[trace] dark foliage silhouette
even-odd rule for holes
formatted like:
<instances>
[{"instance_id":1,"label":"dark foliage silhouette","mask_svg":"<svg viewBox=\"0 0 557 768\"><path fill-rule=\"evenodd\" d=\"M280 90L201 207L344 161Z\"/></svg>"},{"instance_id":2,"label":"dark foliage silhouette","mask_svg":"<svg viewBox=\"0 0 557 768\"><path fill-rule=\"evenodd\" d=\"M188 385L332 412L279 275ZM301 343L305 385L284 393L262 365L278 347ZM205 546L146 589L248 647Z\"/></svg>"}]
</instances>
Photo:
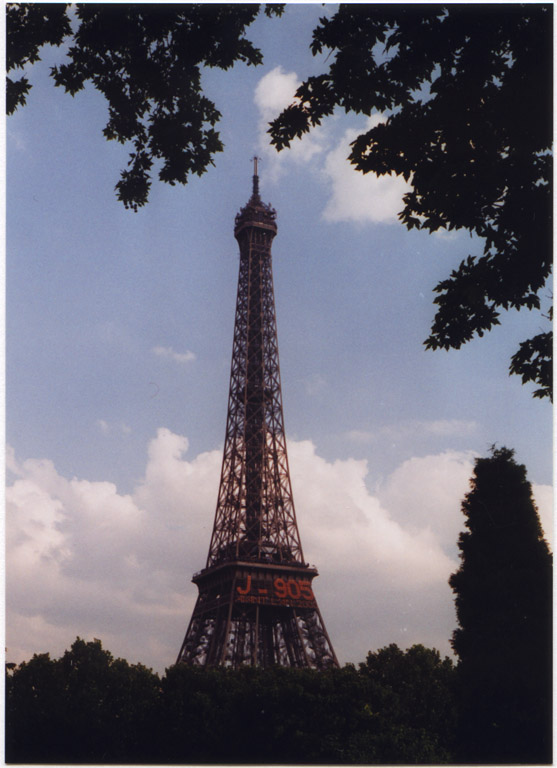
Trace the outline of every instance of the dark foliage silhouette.
<instances>
[{"instance_id":1,"label":"dark foliage silhouette","mask_svg":"<svg viewBox=\"0 0 557 768\"><path fill-rule=\"evenodd\" d=\"M20 763L67 763L148 762L153 755L157 736L152 730L152 723L158 707L159 681L156 675L141 664L131 665L123 659L114 659L97 639L90 643L78 638L59 660L51 660L48 654L35 655L31 660L8 672L6 680L6 761Z\"/></svg>"},{"instance_id":2,"label":"dark foliage silhouette","mask_svg":"<svg viewBox=\"0 0 557 768\"><path fill-rule=\"evenodd\" d=\"M328 52L329 70L309 78L298 88L296 101L271 124L272 141L280 151L338 109L368 115L375 111L384 114L387 120L355 138L349 160L363 173L399 174L412 184L399 217L407 227L430 231L463 229L482 239L483 254L467 256L457 269L435 287L437 309L426 348L456 348L500 324L501 309L540 309L552 264L552 7L548 4L380 4L341 4L335 16L323 19L313 33L312 53ZM551 396L551 331L527 340L512 359L509 371L537 384L536 397Z\"/></svg>"},{"instance_id":3,"label":"dark foliage silhouette","mask_svg":"<svg viewBox=\"0 0 557 768\"><path fill-rule=\"evenodd\" d=\"M70 24L70 4L8 3L7 8L7 94L8 115L25 103L31 87L27 77L13 78L14 71L38 60L40 48L45 44L58 45L69 43L68 61L51 70L55 83L73 96L89 82L107 98L109 118L103 133L107 137L132 146L129 162L116 186L117 197L128 208L136 210L147 202L151 183L151 170L156 164L159 179L170 184L185 184L191 174L202 175L223 146L215 127L221 116L214 103L202 93L201 72L204 67L230 68L238 61L252 66L262 63L262 53L245 36L246 29L257 17L261 6L254 4L157 4L91 3L77 4ZM282 5L267 5L264 13L281 15Z\"/></svg>"},{"instance_id":4,"label":"dark foliage silhouette","mask_svg":"<svg viewBox=\"0 0 557 768\"><path fill-rule=\"evenodd\" d=\"M521 308L540 310L546 322L552 315L543 302L552 263L552 6L548 4L342 4L330 19L322 19L313 33L312 53L330 51L328 71L301 84L296 102L273 121L269 133L280 151L337 108L366 115L378 110L387 120L359 136L352 144L351 161L362 173L400 174L413 183L399 217L408 228L466 230L482 239L484 253L468 255L435 289L437 310L425 348L456 348L500 324L501 311ZM118 199L135 212L147 202L153 170L163 182L185 184L191 174L202 175L223 147L216 125L221 113L203 93L200 74L205 67L228 69L238 62L257 66L263 55L244 35L261 10L258 4L77 4L70 24L70 4L7 3L7 114L24 104L31 88L27 75L15 79L14 71L38 60L42 45L69 45L67 62L51 69L54 82L73 96L89 82L107 98L109 118L104 135L132 147L128 166L115 186ZM552 331L541 329L538 335L524 341L511 359L509 371L534 384L533 397L552 397ZM285 4L264 5L265 14L281 16Z\"/></svg>"},{"instance_id":5,"label":"dark foliage silhouette","mask_svg":"<svg viewBox=\"0 0 557 768\"><path fill-rule=\"evenodd\" d=\"M449 581L454 592L459 626L453 634L453 647L458 656L458 698L460 706L459 759L466 762L539 764L551 762L552 596L552 558L542 532L525 467L515 463L512 450L494 448L490 457L477 459L471 489L463 503L467 531L460 535L461 566Z\"/></svg>"},{"instance_id":6,"label":"dark foliage silhouette","mask_svg":"<svg viewBox=\"0 0 557 768\"><path fill-rule=\"evenodd\" d=\"M358 669L350 665L325 671L283 668L198 668L180 664L168 669L162 679L139 664L133 666L103 650L99 641L87 643L78 638L61 659L52 660L44 653L8 671L6 691L6 755L9 763L50 763L261 764L370 764L435 764L448 762L453 728L453 688L454 670L451 660L441 660L438 653L418 645L403 653L395 645L371 655Z\"/></svg>"}]
</instances>

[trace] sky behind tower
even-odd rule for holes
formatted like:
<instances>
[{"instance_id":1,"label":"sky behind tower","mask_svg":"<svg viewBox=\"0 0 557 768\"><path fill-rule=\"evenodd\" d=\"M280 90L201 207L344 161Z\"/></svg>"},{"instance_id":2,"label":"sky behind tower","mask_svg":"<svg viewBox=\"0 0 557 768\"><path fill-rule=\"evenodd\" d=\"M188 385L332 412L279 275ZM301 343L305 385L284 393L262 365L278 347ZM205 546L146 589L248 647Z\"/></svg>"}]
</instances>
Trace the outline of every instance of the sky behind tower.
<instances>
[{"instance_id":1,"label":"sky behind tower","mask_svg":"<svg viewBox=\"0 0 557 768\"><path fill-rule=\"evenodd\" d=\"M404 648L419 642L447 653L456 618L448 578L458 566L457 537L464 524L459 504L467 490L475 456L486 455L493 443L515 449L517 461L526 464L546 534L551 539L551 408L507 372L510 357L522 340L540 331L537 314L509 313L500 327L457 351L426 351L423 346L434 315L432 288L480 244L467 235L409 232L396 220L406 186L401 179L362 177L346 163L350 141L381 115L364 118L335 114L293 148L278 155L268 144L265 124L289 103L298 83L321 67L308 48L317 19L335 6L288 4L283 19L260 18L247 32L264 53L264 66L204 73L204 87L223 115L219 127L225 147L210 172L180 188L154 182L149 204L134 215L117 202L113 190L128 150L102 138L107 116L103 98L91 87L72 99L54 86L47 73L61 53L49 50L29 74L33 86L27 105L7 121L7 569L6 660L17 662L44 651L59 656L77 637L99 638L112 653L161 671L175 661L197 596L190 577L205 565L217 497L225 426L239 251L233 236L234 216L251 195L252 155L258 153L261 196L277 210L278 234L272 246L284 412L295 505L305 558L320 571L314 590L340 663L364 661L366 653L393 642Z\"/></svg>"}]
</instances>

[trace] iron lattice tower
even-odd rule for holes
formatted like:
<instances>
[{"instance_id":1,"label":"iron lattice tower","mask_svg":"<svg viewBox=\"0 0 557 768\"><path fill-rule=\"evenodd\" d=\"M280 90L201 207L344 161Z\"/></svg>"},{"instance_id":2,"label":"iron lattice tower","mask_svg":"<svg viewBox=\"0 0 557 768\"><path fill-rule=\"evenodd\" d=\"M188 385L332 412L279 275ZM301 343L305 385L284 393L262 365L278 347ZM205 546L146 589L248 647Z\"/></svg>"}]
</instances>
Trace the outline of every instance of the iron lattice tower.
<instances>
[{"instance_id":1,"label":"iron lattice tower","mask_svg":"<svg viewBox=\"0 0 557 768\"><path fill-rule=\"evenodd\" d=\"M192 577L199 594L177 661L195 665L238 667L244 665L324 668L338 664L311 587L318 570L305 563L297 525L290 480L283 417L272 271L271 244L277 232L276 212L260 200L257 162L254 158L253 193L247 204L236 217L234 233L241 249L226 432L220 484L215 519L206 567Z\"/></svg>"}]
</instances>

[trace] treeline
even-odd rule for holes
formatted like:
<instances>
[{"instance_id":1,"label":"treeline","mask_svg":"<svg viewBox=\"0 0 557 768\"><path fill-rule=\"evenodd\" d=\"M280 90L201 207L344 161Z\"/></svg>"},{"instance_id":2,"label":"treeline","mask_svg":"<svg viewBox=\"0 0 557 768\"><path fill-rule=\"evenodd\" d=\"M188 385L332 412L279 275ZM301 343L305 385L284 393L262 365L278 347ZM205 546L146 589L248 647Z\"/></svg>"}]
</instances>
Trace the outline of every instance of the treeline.
<instances>
[{"instance_id":1,"label":"treeline","mask_svg":"<svg viewBox=\"0 0 557 768\"><path fill-rule=\"evenodd\" d=\"M449 658L442 659L437 651L417 645L404 652L394 644L368 656L366 662L324 672L283 668L203 669L179 665L169 668L162 678L142 665L132 665L103 649L100 641L87 642L78 638L60 659L52 660L48 654L38 655L7 673L6 758L7 763L138 763L341 764L444 764L452 761L456 720L455 697L455 667Z\"/></svg>"}]
</instances>

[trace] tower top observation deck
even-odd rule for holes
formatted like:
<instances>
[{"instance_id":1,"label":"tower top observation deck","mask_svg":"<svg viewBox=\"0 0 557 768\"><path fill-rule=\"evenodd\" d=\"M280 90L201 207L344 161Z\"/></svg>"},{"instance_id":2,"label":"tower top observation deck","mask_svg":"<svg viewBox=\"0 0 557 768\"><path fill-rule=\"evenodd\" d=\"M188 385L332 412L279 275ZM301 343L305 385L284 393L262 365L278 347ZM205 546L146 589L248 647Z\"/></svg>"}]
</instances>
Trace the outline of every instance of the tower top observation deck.
<instances>
[{"instance_id":1,"label":"tower top observation deck","mask_svg":"<svg viewBox=\"0 0 557 768\"><path fill-rule=\"evenodd\" d=\"M277 231L276 218L276 210L269 205L262 202L259 192L258 157L253 157L254 167L252 194L246 206L242 208L236 216L234 234L236 238L247 227L255 227L272 231L275 235Z\"/></svg>"}]
</instances>

